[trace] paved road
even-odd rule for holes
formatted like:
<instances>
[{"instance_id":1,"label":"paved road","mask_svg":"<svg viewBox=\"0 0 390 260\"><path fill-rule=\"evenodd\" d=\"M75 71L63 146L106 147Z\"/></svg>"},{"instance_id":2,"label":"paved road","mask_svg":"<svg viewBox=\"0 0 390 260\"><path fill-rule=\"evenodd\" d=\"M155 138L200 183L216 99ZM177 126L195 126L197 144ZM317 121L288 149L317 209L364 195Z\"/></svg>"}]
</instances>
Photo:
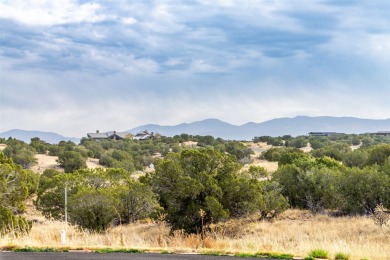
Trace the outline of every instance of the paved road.
<instances>
[{"instance_id":1,"label":"paved road","mask_svg":"<svg viewBox=\"0 0 390 260\"><path fill-rule=\"evenodd\" d=\"M229 260L242 259L237 257L223 256L216 256L194 255L172 254L146 254L124 253L108 253L104 254L96 253L86 253L74 252L54 253L50 252L40 253L36 252L32 253L28 252L0 252L0 259L3 260ZM247 260L253 259L260 260L260 258L244 258ZM270 260L269 258L266 260Z\"/></svg>"}]
</instances>

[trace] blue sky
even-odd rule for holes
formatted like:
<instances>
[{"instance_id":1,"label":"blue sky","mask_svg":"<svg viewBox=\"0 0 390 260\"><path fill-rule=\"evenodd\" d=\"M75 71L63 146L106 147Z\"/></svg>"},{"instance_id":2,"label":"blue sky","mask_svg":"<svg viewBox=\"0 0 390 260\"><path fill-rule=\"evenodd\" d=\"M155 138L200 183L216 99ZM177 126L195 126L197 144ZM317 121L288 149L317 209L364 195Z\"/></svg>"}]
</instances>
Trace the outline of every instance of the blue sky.
<instances>
[{"instance_id":1,"label":"blue sky","mask_svg":"<svg viewBox=\"0 0 390 260\"><path fill-rule=\"evenodd\" d=\"M390 1L376 0L334 0L330 1L294 0L185 0L136 1L126 0L109 1L65 0L0 0L0 133L15 128L29 130L53 131L64 135L80 137L98 129L102 131L124 131L143 124L152 123L170 125L212 118L216 118L238 125L248 122L261 122L274 118L302 115L317 116L351 116L365 118L385 119L390 117Z\"/></svg>"}]
</instances>

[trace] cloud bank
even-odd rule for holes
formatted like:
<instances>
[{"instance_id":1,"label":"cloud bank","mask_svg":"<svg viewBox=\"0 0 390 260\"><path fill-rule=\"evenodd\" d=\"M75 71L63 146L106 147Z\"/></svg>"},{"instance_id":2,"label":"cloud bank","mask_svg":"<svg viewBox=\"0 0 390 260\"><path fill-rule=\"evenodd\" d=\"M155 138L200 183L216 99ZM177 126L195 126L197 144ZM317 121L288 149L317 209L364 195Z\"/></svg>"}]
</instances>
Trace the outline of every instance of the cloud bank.
<instances>
[{"instance_id":1,"label":"cloud bank","mask_svg":"<svg viewBox=\"0 0 390 260\"><path fill-rule=\"evenodd\" d=\"M210 118L218 118L234 124L242 124L249 121L260 122L276 117L303 115L352 116L366 118L390 118L390 73L390 1L283 1L279 0L159 1L86 1L64 0L58 1L42 0L2 1L0 5L0 132L15 128L49 131L80 137L91 131L126 130L145 123L174 124Z\"/></svg>"}]
</instances>

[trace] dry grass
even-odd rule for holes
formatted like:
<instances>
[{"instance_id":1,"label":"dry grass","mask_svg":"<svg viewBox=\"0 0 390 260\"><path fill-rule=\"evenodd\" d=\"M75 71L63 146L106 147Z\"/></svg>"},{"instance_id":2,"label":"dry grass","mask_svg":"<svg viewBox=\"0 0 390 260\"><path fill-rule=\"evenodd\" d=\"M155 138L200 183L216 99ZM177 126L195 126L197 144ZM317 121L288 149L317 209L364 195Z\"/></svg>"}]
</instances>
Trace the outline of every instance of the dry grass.
<instances>
[{"instance_id":1,"label":"dry grass","mask_svg":"<svg viewBox=\"0 0 390 260\"><path fill-rule=\"evenodd\" d=\"M257 221L253 218L234 220L212 226L212 229L202 241L200 235L187 235L180 231L176 231L170 236L168 228L164 227L162 233L163 241L160 247L158 239L161 231L157 223L151 222L132 224L116 227L103 234L92 233L84 230L79 230L72 226L68 227L68 238L66 246L74 249L79 248L87 249L108 247L121 248L125 247L152 250L163 250L181 252L194 252L217 251L229 253L244 252L253 253L261 251L290 253L296 256L304 257L312 250L318 248L326 250L332 257L337 253L342 252L350 255L352 259L360 259L364 257L371 259L390 259L390 227L381 228L373 223L372 219L364 217L331 217L324 215L313 216L306 211L288 210L280 219L272 222ZM6 248L11 246L62 247L60 240L60 230L64 229L64 224L60 222L47 221L35 223L30 234L18 238L10 236L0 238L0 247Z\"/></svg>"},{"instance_id":2,"label":"dry grass","mask_svg":"<svg viewBox=\"0 0 390 260\"><path fill-rule=\"evenodd\" d=\"M243 171L248 170L251 165L264 167L267 171L268 173L272 173L276 171L278 168L278 162L271 162L266 160L254 159L253 158L253 162L251 164L247 164L242 167L241 171Z\"/></svg>"},{"instance_id":3,"label":"dry grass","mask_svg":"<svg viewBox=\"0 0 390 260\"><path fill-rule=\"evenodd\" d=\"M278 167L278 163L276 162L272 162L265 160L258 159L261 154L261 153L271 148L272 146L262 142L257 143L249 142L245 142L244 144L249 148L251 148L254 152L254 153L251 157L252 162L251 165L258 166L264 167L269 173L272 173L276 171ZM250 166L250 165L245 165L242 170L248 170Z\"/></svg>"}]
</instances>

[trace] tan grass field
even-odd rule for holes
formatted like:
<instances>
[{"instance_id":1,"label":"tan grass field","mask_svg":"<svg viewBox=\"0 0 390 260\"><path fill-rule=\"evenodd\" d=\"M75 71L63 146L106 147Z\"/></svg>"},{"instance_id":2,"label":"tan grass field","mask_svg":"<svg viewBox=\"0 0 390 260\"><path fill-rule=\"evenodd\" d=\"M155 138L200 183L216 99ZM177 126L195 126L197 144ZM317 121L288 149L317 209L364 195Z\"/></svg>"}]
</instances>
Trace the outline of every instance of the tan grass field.
<instances>
[{"instance_id":1,"label":"tan grass field","mask_svg":"<svg viewBox=\"0 0 390 260\"><path fill-rule=\"evenodd\" d=\"M132 248L145 249L149 251L168 251L192 253L212 252L229 253L248 252L246 253L269 252L290 253L297 257L305 257L312 249L322 249L328 251L332 259L336 253L342 252L350 255L352 259L390 259L390 226L381 228L373 223L372 219L365 217L332 217L325 215L311 215L308 211L288 210L277 220L273 222L261 221L251 218L231 220L227 222L212 226L212 231L207 233L205 239L201 240L200 235L186 235L182 232L177 231L171 236L167 227L163 228L163 240L160 244L158 238L160 234L159 225L151 221L147 222L119 226L112 229L103 234L98 234L80 230L72 226L67 227L67 242L64 246L60 240L60 231L65 228L64 222L50 221L39 218L38 223L34 223L31 234L19 237L8 236L0 238L0 248L32 246L33 247L68 247L72 249L92 249L109 247L114 248Z\"/></svg>"}]
</instances>

